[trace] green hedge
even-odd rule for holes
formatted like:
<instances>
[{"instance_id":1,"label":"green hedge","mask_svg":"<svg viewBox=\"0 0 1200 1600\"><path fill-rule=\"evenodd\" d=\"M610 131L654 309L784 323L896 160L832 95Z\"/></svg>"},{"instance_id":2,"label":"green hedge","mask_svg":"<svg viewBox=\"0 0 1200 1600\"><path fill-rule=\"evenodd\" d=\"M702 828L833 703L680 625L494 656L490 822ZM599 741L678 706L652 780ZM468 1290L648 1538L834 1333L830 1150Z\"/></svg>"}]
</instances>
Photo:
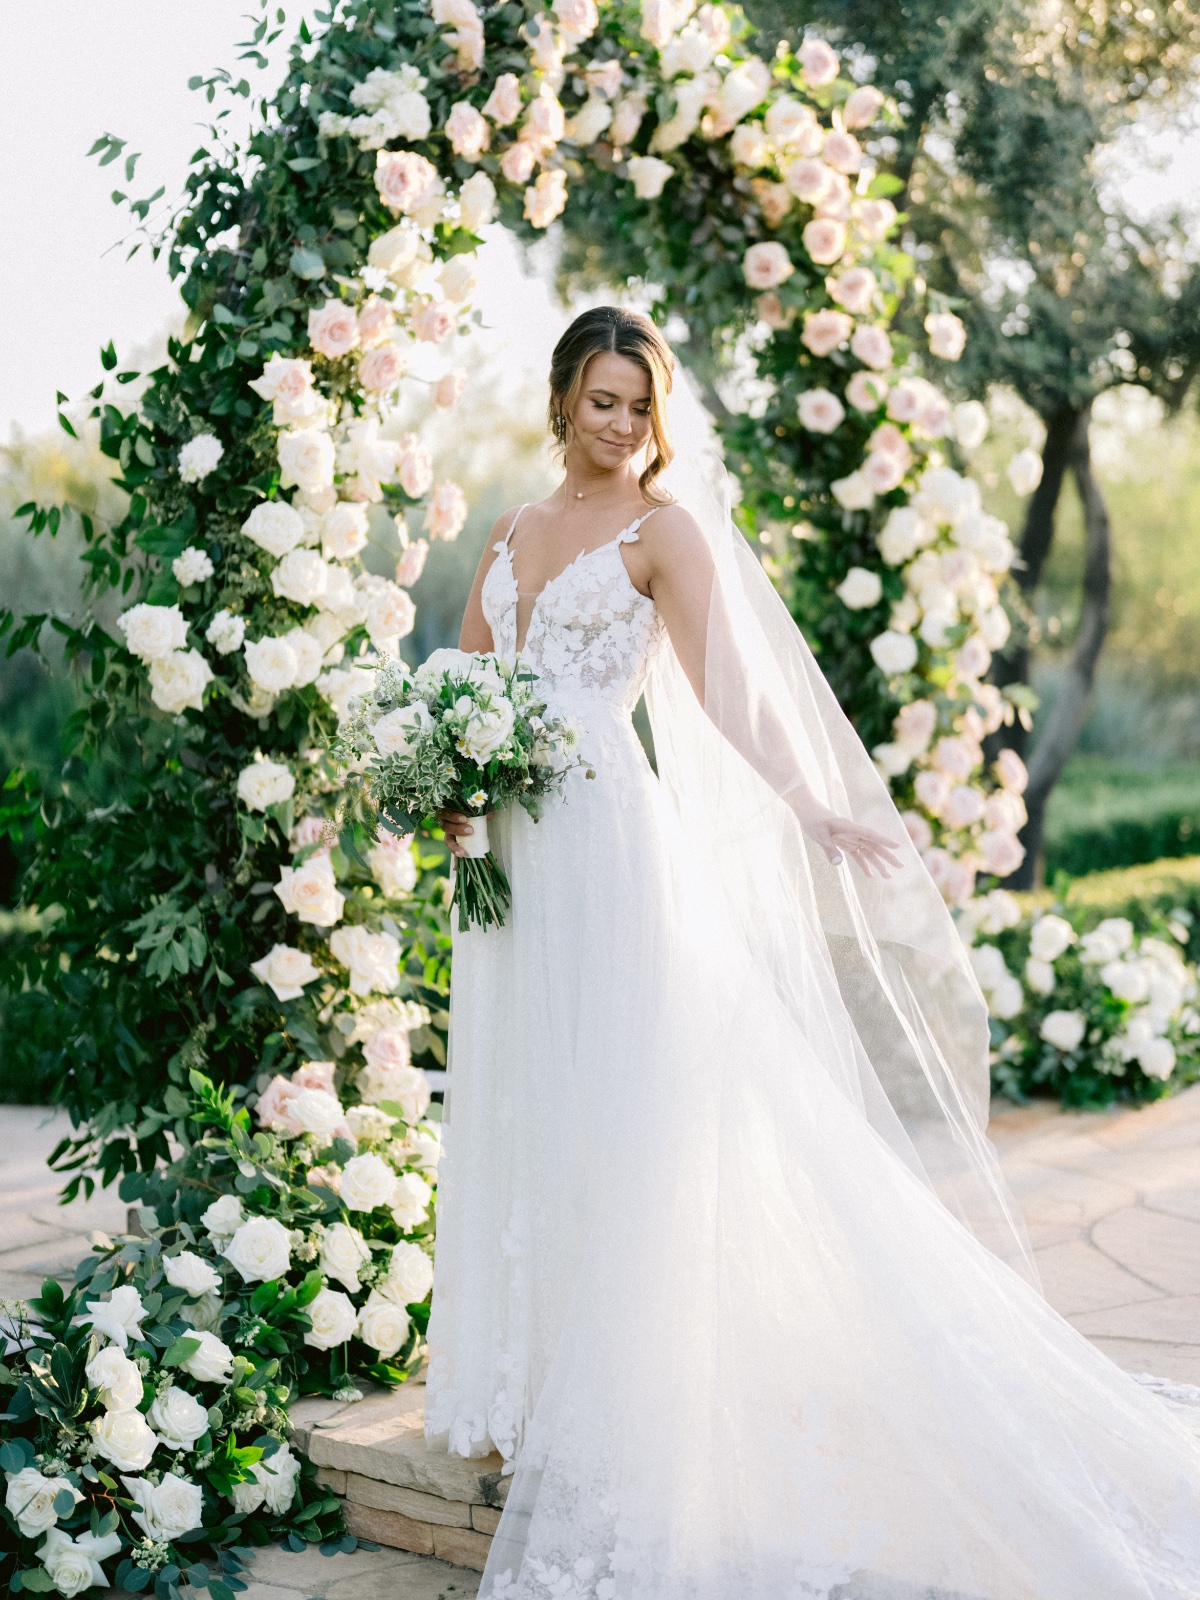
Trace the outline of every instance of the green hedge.
<instances>
[{"instance_id":1,"label":"green hedge","mask_svg":"<svg viewBox=\"0 0 1200 1600\"><path fill-rule=\"evenodd\" d=\"M1060 871L1078 877L1098 871L1187 856L1200 849L1200 765L1187 763L1155 770L1114 766L1110 763L1077 758L1052 796L1048 810L1045 844L1046 874L1051 882Z\"/></svg>"}]
</instances>

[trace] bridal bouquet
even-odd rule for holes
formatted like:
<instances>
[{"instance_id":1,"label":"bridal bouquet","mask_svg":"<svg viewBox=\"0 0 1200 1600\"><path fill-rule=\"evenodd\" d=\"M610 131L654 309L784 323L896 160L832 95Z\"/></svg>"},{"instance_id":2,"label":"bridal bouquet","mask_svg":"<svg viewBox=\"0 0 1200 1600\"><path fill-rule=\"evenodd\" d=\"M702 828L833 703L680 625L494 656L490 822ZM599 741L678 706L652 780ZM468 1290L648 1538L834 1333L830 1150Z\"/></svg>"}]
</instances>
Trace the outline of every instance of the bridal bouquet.
<instances>
[{"instance_id":1,"label":"bridal bouquet","mask_svg":"<svg viewBox=\"0 0 1200 1600\"><path fill-rule=\"evenodd\" d=\"M421 821L447 810L461 811L476 820L455 867L454 897L459 909L459 927L501 925L512 895L502 867L490 851L486 814L516 799L536 820L544 797L561 789L567 771L587 764L575 751L580 731L574 722L549 715L534 674L522 665L489 655L440 648L413 673L403 661L390 662L379 671L372 689L358 699L338 741L342 752L366 761L366 792L385 827L399 834L411 834Z\"/></svg>"}]
</instances>

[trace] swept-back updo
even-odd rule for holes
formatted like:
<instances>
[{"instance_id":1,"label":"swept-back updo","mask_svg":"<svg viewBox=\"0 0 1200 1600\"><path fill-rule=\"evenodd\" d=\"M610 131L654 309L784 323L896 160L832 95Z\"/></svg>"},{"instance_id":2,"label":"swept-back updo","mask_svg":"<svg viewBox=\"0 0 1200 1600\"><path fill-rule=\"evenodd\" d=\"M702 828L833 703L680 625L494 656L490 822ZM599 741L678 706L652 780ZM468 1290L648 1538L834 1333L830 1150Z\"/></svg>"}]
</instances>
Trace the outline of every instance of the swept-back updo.
<instances>
[{"instance_id":1,"label":"swept-back updo","mask_svg":"<svg viewBox=\"0 0 1200 1600\"><path fill-rule=\"evenodd\" d=\"M643 368L650 379L650 411L651 433L647 464L638 481L645 499L662 502L670 498L655 488L655 479L669 466L674 454L666 423L666 400L672 386L674 358L669 345L656 325L642 313L606 304L589 310L577 317L564 332L554 349L550 370L549 425L560 448L565 448L570 436L570 416L584 384L586 370L593 356L609 352L629 358Z\"/></svg>"}]
</instances>

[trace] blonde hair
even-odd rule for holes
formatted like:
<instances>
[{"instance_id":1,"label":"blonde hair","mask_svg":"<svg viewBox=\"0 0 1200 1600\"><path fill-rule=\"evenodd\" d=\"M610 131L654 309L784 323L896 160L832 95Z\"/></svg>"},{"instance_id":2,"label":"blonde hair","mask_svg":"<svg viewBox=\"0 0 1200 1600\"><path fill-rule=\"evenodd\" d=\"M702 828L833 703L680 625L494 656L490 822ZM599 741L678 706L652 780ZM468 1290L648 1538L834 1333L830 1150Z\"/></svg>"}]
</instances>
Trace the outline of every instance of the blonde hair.
<instances>
[{"instance_id":1,"label":"blonde hair","mask_svg":"<svg viewBox=\"0 0 1200 1600\"><path fill-rule=\"evenodd\" d=\"M649 376L651 434L647 465L638 481L645 499L663 504L668 497L655 488L655 479L670 465L674 452L666 426L666 400L672 386L674 359L668 342L651 320L640 313L619 307L606 305L593 308L577 317L561 336L553 352L550 370L549 425L561 450L567 446L570 430L570 415L582 389L588 365L594 356L604 353L619 354L637 363Z\"/></svg>"}]
</instances>

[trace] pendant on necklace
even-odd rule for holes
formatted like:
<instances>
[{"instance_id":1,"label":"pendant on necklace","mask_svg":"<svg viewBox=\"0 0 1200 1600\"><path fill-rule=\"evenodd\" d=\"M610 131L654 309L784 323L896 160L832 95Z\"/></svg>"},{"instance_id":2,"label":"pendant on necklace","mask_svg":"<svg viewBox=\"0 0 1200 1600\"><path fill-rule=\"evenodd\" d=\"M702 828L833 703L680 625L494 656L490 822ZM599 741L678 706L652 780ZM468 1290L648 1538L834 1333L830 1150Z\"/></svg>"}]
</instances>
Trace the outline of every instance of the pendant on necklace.
<instances>
[{"instance_id":1,"label":"pendant on necklace","mask_svg":"<svg viewBox=\"0 0 1200 1600\"><path fill-rule=\"evenodd\" d=\"M580 498L580 499L584 498L583 492L576 492L576 498Z\"/></svg>"}]
</instances>

